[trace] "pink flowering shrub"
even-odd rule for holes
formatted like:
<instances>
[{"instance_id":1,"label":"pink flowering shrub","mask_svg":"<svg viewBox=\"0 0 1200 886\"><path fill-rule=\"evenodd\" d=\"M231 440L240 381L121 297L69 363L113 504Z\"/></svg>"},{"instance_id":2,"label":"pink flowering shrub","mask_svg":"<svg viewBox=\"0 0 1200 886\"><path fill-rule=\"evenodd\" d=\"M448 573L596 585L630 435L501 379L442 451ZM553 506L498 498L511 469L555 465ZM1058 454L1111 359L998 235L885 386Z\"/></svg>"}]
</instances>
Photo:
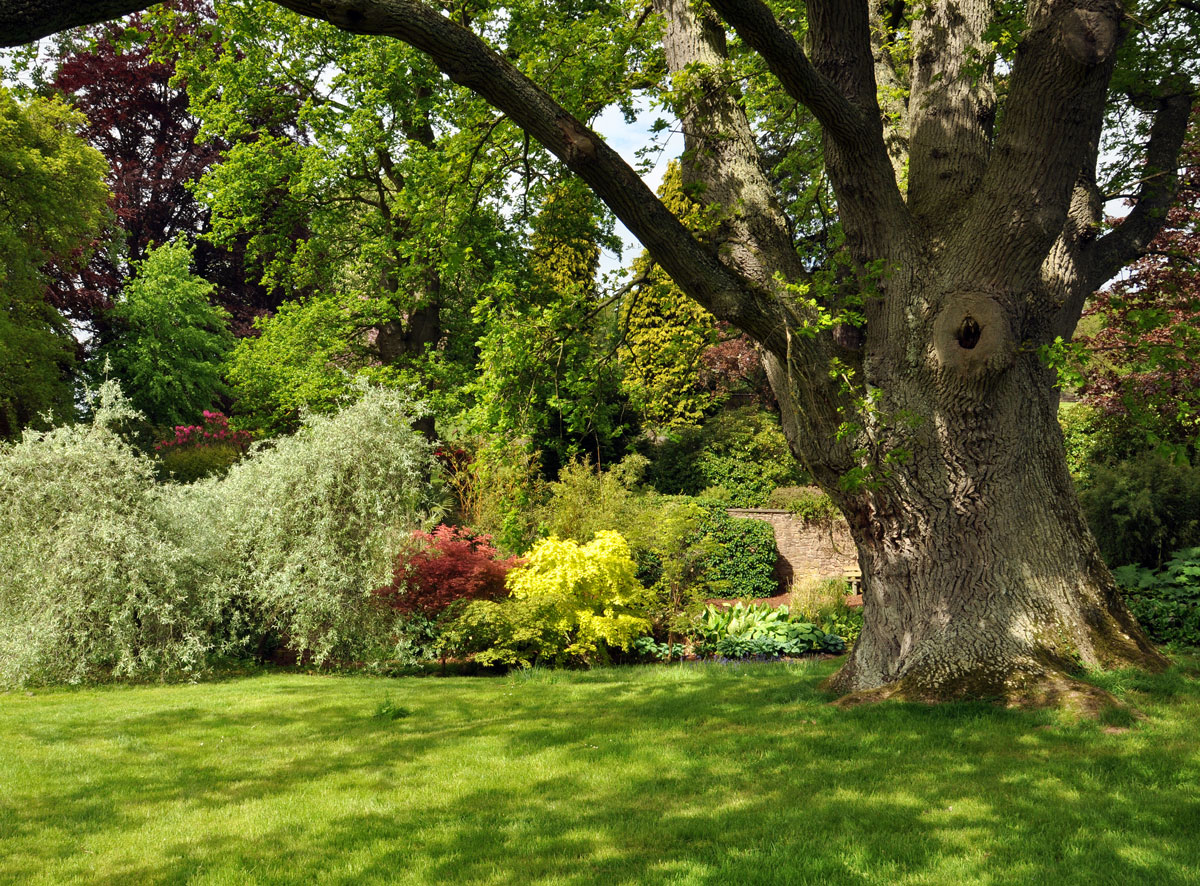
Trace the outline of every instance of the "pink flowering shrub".
<instances>
[{"instance_id":1,"label":"pink flowering shrub","mask_svg":"<svg viewBox=\"0 0 1200 886\"><path fill-rule=\"evenodd\" d=\"M222 412L205 410L203 414L203 425L176 425L174 438L158 441L154 446L164 473L179 482L191 482L226 470L244 454L253 440L250 432L230 429L226 416Z\"/></svg>"},{"instance_id":2,"label":"pink flowering shrub","mask_svg":"<svg viewBox=\"0 0 1200 886\"><path fill-rule=\"evenodd\" d=\"M159 452L166 450L202 446L230 445L243 452L247 449L252 441L252 435L246 431L229 429L227 417L219 411L203 410L203 425L176 425L174 438L157 442L153 448Z\"/></svg>"}]
</instances>

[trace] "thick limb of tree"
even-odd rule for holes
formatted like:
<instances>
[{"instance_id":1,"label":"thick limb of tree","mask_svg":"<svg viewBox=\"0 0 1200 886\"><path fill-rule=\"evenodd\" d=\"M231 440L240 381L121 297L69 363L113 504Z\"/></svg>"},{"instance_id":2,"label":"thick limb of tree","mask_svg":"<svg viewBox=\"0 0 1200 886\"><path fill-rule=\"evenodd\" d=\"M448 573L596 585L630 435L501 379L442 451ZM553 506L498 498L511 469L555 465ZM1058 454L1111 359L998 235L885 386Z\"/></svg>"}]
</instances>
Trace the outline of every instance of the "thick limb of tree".
<instances>
[{"instance_id":1,"label":"thick limb of tree","mask_svg":"<svg viewBox=\"0 0 1200 886\"><path fill-rule=\"evenodd\" d=\"M1045 701L1069 687L1076 666L1164 665L1123 606L1075 502L1056 418L1056 378L1037 358L1039 348L1072 329L1086 295L1154 236L1173 193L1173 169L1195 84L1174 84L1157 106L1141 203L1123 226L1098 239L1095 166L1106 97L1121 40L1132 25L1117 0L1031 0L998 115L992 66L979 63L994 5L982 0L933 3L912 30L917 57L902 115L911 133L907 167L896 156L897 139L885 140L875 73L888 62L870 28L884 19L878 3L808 0L809 52L758 3L711 0L714 8L824 126L823 156L866 298L861 341L840 340L827 322L833 303L795 298L788 285L806 281L739 96L720 75L725 39L717 22L685 0L655 0L664 19L668 65L681 80L700 78L704 88L674 97L687 141L686 170L719 221L703 244L690 235L603 140L476 36L418 0L279 0L283 6L354 32L394 36L428 53L451 79L479 93L536 138L590 185L688 295L759 341L793 450L833 496L849 519L864 574L864 633L832 685L858 697L944 698L994 696ZM8 14L3 35L33 34ZM908 201L894 170L908 168Z\"/></svg>"}]
</instances>

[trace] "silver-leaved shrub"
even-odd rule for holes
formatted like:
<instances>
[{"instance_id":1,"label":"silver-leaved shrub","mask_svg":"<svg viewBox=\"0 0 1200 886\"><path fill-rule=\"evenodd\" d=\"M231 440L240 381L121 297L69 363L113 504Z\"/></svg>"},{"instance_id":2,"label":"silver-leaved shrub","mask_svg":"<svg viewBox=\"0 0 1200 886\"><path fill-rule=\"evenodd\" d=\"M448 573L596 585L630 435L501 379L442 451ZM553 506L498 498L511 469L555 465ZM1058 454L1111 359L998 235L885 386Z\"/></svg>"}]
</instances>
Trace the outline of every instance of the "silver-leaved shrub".
<instances>
[{"instance_id":1,"label":"silver-leaved shrub","mask_svg":"<svg viewBox=\"0 0 1200 886\"><path fill-rule=\"evenodd\" d=\"M0 445L0 683L10 685L197 673L212 650L211 635L221 613L221 601L206 594L195 580L175 567L183 552L162 527L153 464L125 443L113 428L134 414L114 383L107 383L99 390L93 424L59 427L47 432L27 431L19 442Z\"/></svg>"},{"instance_id":2,"label":"silver-leaved shrub","mask_svg":"<svg viewBox=\"0 0 1200 886\"><path fill-rule=\"evenodd\" d=\"M0 444L0 685L189 676L201 675L215 656L245 651L270 633L311 662L360 662L388 654L398 616L375 603L371 591L386 582L393 558L408 531L432 524L441 515L443 496L437 465L427 442L412 427L414 407L404 394L367 388L356 402L333 415L307 417L297 434L256 447L224 477L187 485L155 485L153 463L125 444L114 428L134 414L114 383L102 386L93 423L28 434L17 444Z\"/></svg>"},{"instance_id":3,"label":"silver-leaved shrub","mask_svg":"<svg viewBox=\"0 0 1200 886\"><path fill-rule=\"evenodd\" d=\"M296 434L257 447L223 477L177 488L174 520L191 550L206 551L224 592L250 604L250 621L258 621L257 629L273 631L293 651L314 664L364 662L386 654L399 617L381 606L372 591L390 581L393 561L409 531L434 525L444 512L445 488L429 442L413 428L414 406L401 392L369 386L354 403L331 415L309 414ZM204 524L220 527L216 534L193 528Z\"/></svg>"}]
</instances>

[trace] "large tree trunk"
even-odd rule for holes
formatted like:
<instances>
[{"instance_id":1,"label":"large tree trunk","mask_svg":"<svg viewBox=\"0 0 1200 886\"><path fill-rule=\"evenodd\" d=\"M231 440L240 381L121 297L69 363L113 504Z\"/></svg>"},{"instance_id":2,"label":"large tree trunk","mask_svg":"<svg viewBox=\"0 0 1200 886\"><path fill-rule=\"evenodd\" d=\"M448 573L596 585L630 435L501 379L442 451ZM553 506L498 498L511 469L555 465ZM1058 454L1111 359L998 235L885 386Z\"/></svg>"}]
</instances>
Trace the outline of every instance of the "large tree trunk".
<instances>
[{"instance_id":1,"label":"large tree trunk","mask_svg":"<svg viewBox=\"0 0 1200 886\"><path fill-rule=\"evenodd\" d=\"M1057 392L1033 353L998 356L985 322L978 341L958 340L961 319L926 357L935 366L890 370L886 443L876 460L879 470L862 478L866 488L854 496L835 489L847 506L863 574L864 630L846 665L830 682L837 691L933 700L958 697L998 697L1022 701L1053 701L1070 683L1066 676L1083 668L1125 666L1162 667L1166 660L1149 644L1124 605L1083 518L1067 470L1061 433L1056 418Z\"/></svg>"}]
</instances>

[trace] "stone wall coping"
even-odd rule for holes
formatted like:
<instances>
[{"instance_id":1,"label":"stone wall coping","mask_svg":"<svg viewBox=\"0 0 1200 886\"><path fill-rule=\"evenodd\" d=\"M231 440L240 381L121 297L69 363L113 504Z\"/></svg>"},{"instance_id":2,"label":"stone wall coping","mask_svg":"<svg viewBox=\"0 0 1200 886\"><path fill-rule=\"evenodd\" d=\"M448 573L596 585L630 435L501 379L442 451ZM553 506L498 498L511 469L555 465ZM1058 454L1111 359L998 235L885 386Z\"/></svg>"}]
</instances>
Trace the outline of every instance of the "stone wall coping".
<instances>
[{"instance_id":1,"label":"stone wall coping","mask_svg":"<svg viewBox=\"0 0 1200 886\"><path fill-rule=\"evenodd\" d=\"M737 514L753 514L776 515L791 515L791 511L784 509L750 508L730 508L726 510L731 516Z\"/></svg>"}]
</instances>

